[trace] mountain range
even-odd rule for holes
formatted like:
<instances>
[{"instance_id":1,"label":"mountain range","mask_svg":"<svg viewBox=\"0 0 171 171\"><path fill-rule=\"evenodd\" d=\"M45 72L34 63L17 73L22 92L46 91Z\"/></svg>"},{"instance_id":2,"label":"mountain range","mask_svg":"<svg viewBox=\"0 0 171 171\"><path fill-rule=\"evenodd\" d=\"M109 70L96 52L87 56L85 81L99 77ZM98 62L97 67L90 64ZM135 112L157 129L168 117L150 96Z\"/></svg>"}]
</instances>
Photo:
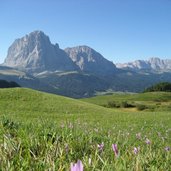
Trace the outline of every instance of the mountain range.
<instances>
[{"instance_id":1,"label":"mountain range","mask_svg":"<svg viewBox=\"0 0 171 171\"><path fill-rule=\"evenodd\" d=\"M139 71L154 72L154 73L157 72L157 73L159 72L163 73L161 72L171 72L171 59L162 59L155 57L153 57L148 60L135 60L137 61L121 64L120 63L116 64L117 68L128 70L134 71L138 71L139 73Z\"/></svg>"},{"instance_id":2,"label":"mountain range","mask_svg":"<svg viewBox=\"0 0 171 171\"><path fill-rule=\"evenodd\" d=\"M4 79L8 81L14 81L22 86L48 92L77 98L93 96L96 92L113 91L125 91L138 92L143 91L143 89L155 83L162 81L171 81L171 60L164 60L157 58L151 58L147 61L143 60L136 60L138 61L122 64L115 64L104 57L98 52L91 48L85 45L63 49L60 48L58 44L52 44L48 36L41 31L35 31L23 37L15 40L9 48L4 62L0 67L0 79Z\"/></svg>"}]
</instances>

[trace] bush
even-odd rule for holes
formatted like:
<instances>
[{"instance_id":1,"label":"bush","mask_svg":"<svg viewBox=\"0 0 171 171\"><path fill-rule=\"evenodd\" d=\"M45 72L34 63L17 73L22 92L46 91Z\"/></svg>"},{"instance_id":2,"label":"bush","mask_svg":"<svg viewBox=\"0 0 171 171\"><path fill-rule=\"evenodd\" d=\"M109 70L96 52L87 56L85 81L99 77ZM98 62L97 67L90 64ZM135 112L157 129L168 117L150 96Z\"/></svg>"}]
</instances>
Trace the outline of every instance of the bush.
<instances>
[{"instance_id":1,"label":"bush","mask_svg":"<svg viewBox=\"0 0 171 171\"><path fill-rule=\"evenodd\" d=\"M135 107L135 105L131 104L126 101L125 101L118 103L114 101L109 101L106 105L102 105L105 107L112 108L124 108Z\"/></svg>"},{"instance_id":2,"label":"bush","mask_svg":"<svg viewBox=\"0 0 171 171\"><path fill-rule=\"evenodd\" d=\"M126 101L122 102L121 101L120 107L124 108L135 107L134 105L129 103Z\"/></svg>"},{"instance_id":3,"label":"bush","mask_svg":"<svg viewBox=\"0 0 171 171\"><path fill-rule=\"evenodd\" d=\"M140 104L136 106L137 108L137 110L141 111L147 109L147 106Z\"/></svg>"},{"instance_id":4,"label":"bush","mask_svg":"<svg viewBox=\"0 0 171 171\"><path fill-rule=\"evenodd\" d=\"M112 108L118 107L117 106L117 105L115 101L110 101L107 103L107 107Z\"/></svg>"}]
</instances>

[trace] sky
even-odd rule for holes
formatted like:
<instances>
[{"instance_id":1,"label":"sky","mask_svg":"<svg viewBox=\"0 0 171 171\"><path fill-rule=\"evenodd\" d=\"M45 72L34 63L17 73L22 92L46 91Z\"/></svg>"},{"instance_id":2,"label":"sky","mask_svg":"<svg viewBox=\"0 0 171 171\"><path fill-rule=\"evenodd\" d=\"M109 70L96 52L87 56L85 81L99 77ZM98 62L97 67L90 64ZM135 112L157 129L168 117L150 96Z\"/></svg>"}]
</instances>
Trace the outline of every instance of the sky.
<instances>
[{"instance_id":1,"label":"sky","mask_svg":"<svg viewBox=\"0 0 171 171\"><path fill-rule=\"evenodd\" d=\"M20 38L29 33L36 30L40 30L50 37L51 43L58 43L61 48L72 47L80 45L86 45L91 47L103 55L107 59L116 63L121 63L133 61L138 59L145 60L149 59L151 57L159 57L163 59L171 59L171 0L0 0L0 63L3 62L7 54L8 49L15 39Z\"/></svg>"}]
</instances>

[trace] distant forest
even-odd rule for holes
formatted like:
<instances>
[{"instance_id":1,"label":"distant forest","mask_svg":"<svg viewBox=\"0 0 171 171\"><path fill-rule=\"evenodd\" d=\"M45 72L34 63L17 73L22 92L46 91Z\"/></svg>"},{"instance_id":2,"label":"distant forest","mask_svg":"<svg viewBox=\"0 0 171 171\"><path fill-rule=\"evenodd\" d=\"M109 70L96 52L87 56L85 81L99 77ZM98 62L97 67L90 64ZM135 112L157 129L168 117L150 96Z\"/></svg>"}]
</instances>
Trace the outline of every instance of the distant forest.
<instances>
[{"instance_id":1,"label":"distant forest","mask_svg":"<svg viewBox=\"0 0 171 171\"><path fill-rule=\"evenodd\" d=\"M0 88L7 88L20 87L20 85L15 82L11 81L12 82L9 82L5 80L0 80Z\"/></svg>"},{"instance_id":2,"label":"distant forest","mask_svg":"<svg viewBox=\"0 0 171 171\"><path fill-rule=\"evenodd\" d=\"M169 82L163 82L156 84L144 90L146 91L143 92L151 92L158 91L171 92L171 83Z\"/></svg>"}]
</instances>

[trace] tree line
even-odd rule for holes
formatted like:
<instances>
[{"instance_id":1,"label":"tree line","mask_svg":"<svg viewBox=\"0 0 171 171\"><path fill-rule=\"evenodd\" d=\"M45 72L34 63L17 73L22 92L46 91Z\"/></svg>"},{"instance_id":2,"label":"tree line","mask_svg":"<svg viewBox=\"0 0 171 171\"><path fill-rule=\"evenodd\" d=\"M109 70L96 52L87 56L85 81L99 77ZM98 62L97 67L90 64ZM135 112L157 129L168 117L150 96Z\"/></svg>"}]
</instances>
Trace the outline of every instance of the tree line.
<instances>
[{"instance_id":1,"label":"tree line","mask_svg":"<svg viewBox=\"0 0 171 171\"><path fill-rule=\"evenodd\" d=\"M145 89L144 92L149 92L160 91L171 92L171 83L169 82L162 82L158 83L152 86Z\"/></svg>"}]
</instances>

